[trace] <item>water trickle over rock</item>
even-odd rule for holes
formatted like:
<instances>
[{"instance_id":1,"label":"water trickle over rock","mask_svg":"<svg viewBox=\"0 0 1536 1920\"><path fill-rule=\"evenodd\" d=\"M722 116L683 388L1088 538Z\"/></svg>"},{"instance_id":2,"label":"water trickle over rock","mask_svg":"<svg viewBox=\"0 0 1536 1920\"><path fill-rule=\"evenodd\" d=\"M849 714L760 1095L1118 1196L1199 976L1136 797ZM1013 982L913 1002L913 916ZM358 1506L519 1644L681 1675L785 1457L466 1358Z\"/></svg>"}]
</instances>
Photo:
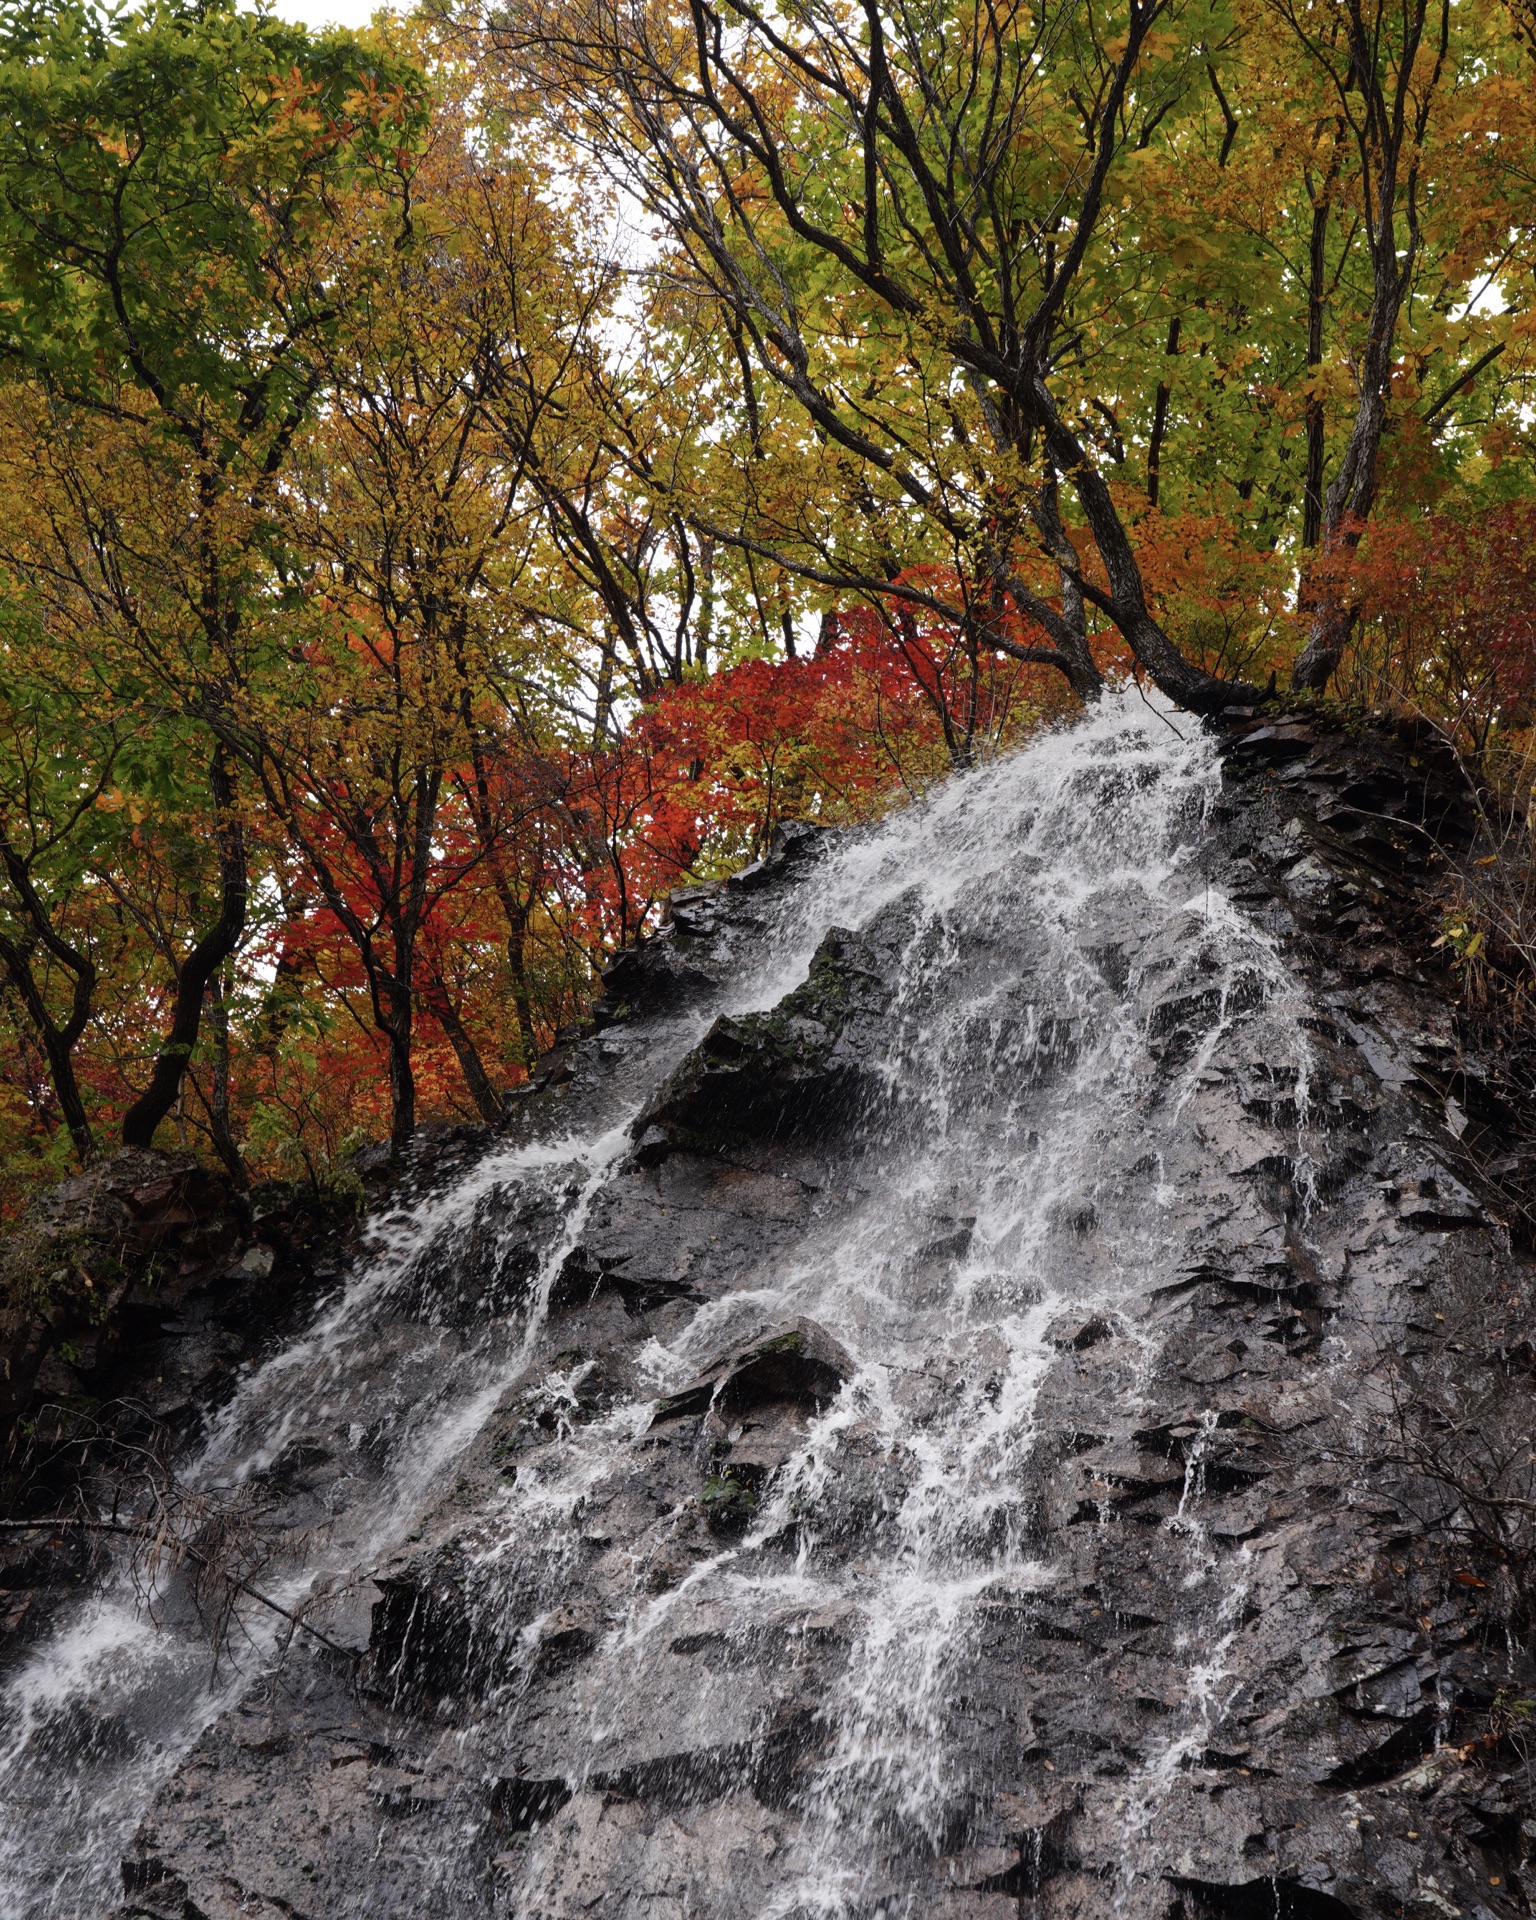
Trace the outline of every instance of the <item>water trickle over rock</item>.
<instances>
[{"instance_id":1,"label":"water trickle over rock","mask_svg":"<svg viewBox=\"0 0 1536 1920\"><path fill-rule=\"evenodd\" d=\"M1478 1083L1387 925L1429 843L1461 827L1408 749L1367 755L1293 727L1251 729L1232 747L1130 695L863 835L797 835L736 883L679 896L669 930L611 968L602 1029L568 1054L474 1166L373 1227L372 1248L306 1331L244 1376L183 1475L206 1490L262 1483L274 1541L262 1588L325 1632L323 1645L251 1605L213 1667L174 1574L152 1599L111 1578L12 1675L6 1701L0 1915L689 1917L693 1920L948 1920L1501 1914L1519 1911L1529 1797L1492 1725L1532 1688L1524 1654L1485 1629L1490 1572L1442 1567L1418 1496L1439 1485L1404 1394L1496 1404L1513 1435L1530 1428L1531 1377L1517 1356L1530 1280L1465 1160ZM1451 1361L1452 1329L1477 1321L1481 1358Z\"/></svg>"}]
</instances>

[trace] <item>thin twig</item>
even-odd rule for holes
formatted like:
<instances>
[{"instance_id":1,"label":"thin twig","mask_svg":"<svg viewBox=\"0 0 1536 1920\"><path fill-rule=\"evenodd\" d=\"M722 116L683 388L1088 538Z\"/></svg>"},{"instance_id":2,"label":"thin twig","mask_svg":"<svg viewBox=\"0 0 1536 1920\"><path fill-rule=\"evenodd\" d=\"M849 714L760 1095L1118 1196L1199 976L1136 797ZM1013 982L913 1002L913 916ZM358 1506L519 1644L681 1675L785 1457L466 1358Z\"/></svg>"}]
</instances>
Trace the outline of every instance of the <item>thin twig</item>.
<instances>
[{"instance_id":1,"label":"thin twig","mask_svg":"<svg viewBox=\"0 0 1536 1920\"><path fill-rule=\"evenodd\" d=\"M197 1564L216 1579L227 1583L312 1637L332 1651L354 1661L363 1658L362 1651L342 1645L237 1575L214 1564L211 1558L183 1540L176 1539L175 1550ZM0 1520L0 1532L54 1531L69 1528L157 1542L162 1538L146 1526L81 1517L50 1516L35 1520Z\"/></svg>"}]
</instances>

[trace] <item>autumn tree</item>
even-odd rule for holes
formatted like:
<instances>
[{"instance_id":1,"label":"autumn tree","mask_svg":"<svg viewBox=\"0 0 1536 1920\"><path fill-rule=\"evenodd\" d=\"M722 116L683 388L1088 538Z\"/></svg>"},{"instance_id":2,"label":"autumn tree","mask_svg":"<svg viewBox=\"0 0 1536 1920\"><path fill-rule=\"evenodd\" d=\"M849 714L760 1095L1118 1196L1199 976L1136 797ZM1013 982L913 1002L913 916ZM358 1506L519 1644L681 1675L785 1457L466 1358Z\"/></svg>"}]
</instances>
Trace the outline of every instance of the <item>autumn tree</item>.
<instances>
[{"instance_id":1,"label":"autumn tree","mask_svg":"<svg viewBox=\"0 0 1536 1920\"><path fill-rule=\"evenodd\" d=\"M1216 24L1206 7L1150 0L1112 9L1071 0L1035 9L993 4L968 11L801 4L781 15L699 2L685 16L626 0L522 1L494 17L493 31L508 60L565 102L570 126L666 225L676 262L746 343L756 376L791 394L816 440L851 470L876 539L861 542L857 510L799 571L826 584L940 612L996 650L1057 667L1083 696L1096 692L1100 675L1071 610L1079 597L1108 617L1159 684L1188 707L1211 711L1254 693L1225 685L1184 658L1150 614L1128 527L1094 452L1058 400L1057 368L1076 348L1074 302L1125 167L1183 96ZM905 517L945 544L961 594L950 601L899 579L905 555L889 533ZM1054 484L1072 488L1098 558L1094 580L1062 524ZM1068 590L1054 602L1032 585L1020 552L1026 538L1056 565ZM863 548L867 564L827 564L832 546ZM751 533L721 524L718 537L750 543ZM1037 634L1016 637L1015 613Z\"/></svg>"},{"instance_id":2,"label":"autumn tree","mask_svg":"<svg viewBox=\"0 0 1536 1920\"><path fill-rule=\"evenodd\" d=\"M265 588L264 529L295 436L319 389L311 350L336 317L325 255L327 212L336 187L366 156L403 138L410 116L406 74L347 36L320 38L218 0L193 12L169 3L114 16L77 4L10 14L0 49L0 359L50 406L116 430L112 457L102 460L99 439L71 477L76 511L49 568L83 637L123 651L200 725L220 872L217 907L179 957L168 1032L122 1128L127 1144L147 1144L176 1101L211 982L235 948L245 921L250 882L231 737L231 694L252 672L248 607Z\"/></svg>"},{"instance_id":3,"label":"autumn tree","mask_svg":"<svg viewBox=\"0 0 1536 1920\"><path fill-rule=\"evenodd\" d=\"M1358 404L1343 456L1323 498L1320 534L1325 551L1358 541L1358 531L1376 501L1378 457L1386 422L1398 319L1415 275L1423 234L1423 151L1450 47L1450 0L1409 0L1407 5L1388 5L1386 0L1349 0L1323 9L1298 7L1294 0L1274 0L1280 15L1310 60L1326 78L1343 137L1353 148L1358 215L1371 268L1371 300L1365 334L1356 355ZM1335 593L1321 594L1306 644L1296 661L1293 683L1300 688L1323 689L1339 664L1351 617Z\"/></svg>"},{"instance_id":4,"label":"autumn tree","mask_svg":"<svg viewBox=\"0 0 1536 1920\"><path fill-rule=\"evenodd\" d=\"M388 1043L396 1144L415 1128L412 1046L418 1002L447 1034L479 1115L499 1118L502 1092L427 935L447 892L477 884L498 907L523 1062L535 1047L524 951L541 878L535 815L559 800L544 763L559 731L551 711L575 670L562 662L558 554L547 529L548 474L563 465L580 348L607 295L601 266L587 273L576 220L553 211L532 168L511 156L477 157L461 108L442 99L419 149L357 186L340 210L346 236L336 244L343 316L316 354L326 404L298 438L281 514L302 600L293 625L302 638L285 677L254 687L240 709L248 756L263 795L361 959L375 1022Z\"/></svg>"},{"instance_id":5,"label":"autumn tree","mask_svg":"<svg viewBox=\"0 0 1536 1920\"><path fill-rule=\"evenodd\" d=\"M131 723L79 698L79 685L48 673L35 622L24 603L11 602L0 650L0 965L45 1063L48 1090L82 1164L96 1151L94 1135L74 1056L93 1012L99 967L89 928L80 925L80 895L102 854L100 839L116 835L110 802Z\"/></svg>"}]
</instances>

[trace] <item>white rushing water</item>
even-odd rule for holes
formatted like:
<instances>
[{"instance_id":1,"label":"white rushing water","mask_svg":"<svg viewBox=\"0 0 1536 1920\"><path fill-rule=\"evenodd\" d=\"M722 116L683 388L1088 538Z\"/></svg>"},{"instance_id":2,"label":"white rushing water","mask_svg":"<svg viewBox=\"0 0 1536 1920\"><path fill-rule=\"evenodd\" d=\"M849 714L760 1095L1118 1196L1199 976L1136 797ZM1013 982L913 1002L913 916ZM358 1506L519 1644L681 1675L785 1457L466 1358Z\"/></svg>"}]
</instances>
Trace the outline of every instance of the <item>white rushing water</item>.
<instances>
[{"instance_id":1,"label":"white rushing water","mask_svg":"<svg viewBox=\"0 0 1536 1920\"><path fill-rule=\"evenodd\" d=\"M973 1650L990 1617L1052 1588L1054 1557L1020 1492L1062 1333L1099 1316L1127 1343L1119 1393L1134 1408L1149 1296L1177 1267L1186 1230L1180 1172L1198 1149L1186 1111L1236 1024L1304 1111L1308 1053L1296 995L1268 942L1197 870L1194 856L1218 778L1215 750L1194 722L1146 704L1133 691L1111 696L1084 722L946 786L822 860L723 1000L735 1012L770 1006L798 982L827 927L882 928L899 955L882 1069L887 1096L836 1211L641 1355L657 1395L677 1389L725 1348L795 1316L810 1316L852 1356L855 1376L768 1485L749 1527L658 1594L637 1565L633 1595L572 1684L577 1713L565 1730L564 1775L573 1785L631 1758L760 1740L776 1677L725 1666L712 1689L670 1679L666 1650L693 1632L745 1647L821 1622L847 1646L830 1691L814 1702L818 1757L796 1777L794 1832L753 1895L758 1920L908 1913L898 1862L913 1849L942 1850L992 1784L957 1722ZM700 1033L703 1015L637 1035L589 1134L493 1153L452 1186L376 1229L374 1250L306 1332L243 1380L183 1477L196 1488L237 1487L317 1432L349 1431L357 1458L301 1560L264 1573L264 1588L290 1607L320 1586L335 1596L314 1618L357 1637L370 1571L406 1539L509 1390L531 1377L548 1289L629 1145L628 1120ZM0 1724L0 1920L64 1920L109 1906L120 1852L154 1792L196 1738L280 1653L274 1622L252 1607L214 1672L172 1582L151 1607L125 1578L84 1603L11 1679ZM575 1517L630 1470L650 1409L636 1401L571 1431L541 1453L468 1535L488 1595L516 1563L557 1604ZM1161 1781L1219 1720L1235 1587L1202 1540L1194 1486L1165 1541L1192 1586L1211 1585L1207 1643L1188 1648L1186 1705L1125 1799L1128 1846L1153 1818ZM504 1905L459 1884L447 1836L435 1912L557 1913L577 1840L554 1822L530 1843ZM433 1315L432 1274L470 1258L488 1275L484 1316ZM507 1749L518 1693L509 1688L457 1742L494 1766ZM1193 1006L1199 1041L1166 1072L1148 1039L1170 1001ZM729 1912L703 1885L666 1912ZM516 1305L496 1277L517 1267Z\"/></svg>"},{"instance_id":2,"label":"white rushing water","mask_svg":"<svg viewBox=\"0 0 1536 1920\"><path fill-rule=\"evenodd\" d=\"M859 1179L866 1194L751 1285L704 1306L677 1338L649 1355L658 1391L675 1391L726 1346L797 1315L810 1316L854 1357L857 1376L772 1481L750 1532L660 1598L640 1596L585 1673L585 1745L570 1776L603 1769L635 1739L639 1703L655 1754L750 1738L763 1709L735 1667L713 1697L668 1698L666 1649L712 1628L745 1649L779 1623L834 1622L850 1643L835 1694L816 1703L824 1754L798 1786L799 1831L755 1908L763 1919L922 1914L900 1890L906 1851L943 1851L988 1787L952 1726L975 1636L991 1610L1050 1589L1056 1572L1019 1497L1042 1389L1067 1332L1106 1315L1135 1350L1152 1290L1176 1274L1188 1218L1168 1169L1200 1148L1184 1110L1234 1027L1304 1108L1308 1050L1299 997L1266 938L1195 871L1194 856L1219 778L1214 747L1196 726L1124 694L1076 728L960 780L841 853L794 904L812 933L899 916L904 941L885 1063L894 1109ZM525 1561L541 1528L556 1564L573 1517L624 1459L637 1426L625 1410L522 1478L480 1548L493 1579L506 1555ZM1241 1592L1217 1582L1208 1606L1211 1643L1187 1647L1186 1707L1125 1801L1128 1844L1151 1821L1161 1787L1220 1719L1224 1655ZM573 1865L558 1825L535 1844L519 1915L562 1911ZM1167 1080L1148 1050L1159 1007L1192 1003L1199 1041ZM1214 1573L1190 1499L1171 1523L1166 1552L1187 1558L1191 1587ZM849 1519L875 1481L883 1518L873 1530ZM788 955L772 986L787 989L804 973L804 948ZM1112 1425L1137 1404L1135 1360L1128 1375ZM700 1886L699 1912L728 1910Z\"/></svg>"}]
</instances>

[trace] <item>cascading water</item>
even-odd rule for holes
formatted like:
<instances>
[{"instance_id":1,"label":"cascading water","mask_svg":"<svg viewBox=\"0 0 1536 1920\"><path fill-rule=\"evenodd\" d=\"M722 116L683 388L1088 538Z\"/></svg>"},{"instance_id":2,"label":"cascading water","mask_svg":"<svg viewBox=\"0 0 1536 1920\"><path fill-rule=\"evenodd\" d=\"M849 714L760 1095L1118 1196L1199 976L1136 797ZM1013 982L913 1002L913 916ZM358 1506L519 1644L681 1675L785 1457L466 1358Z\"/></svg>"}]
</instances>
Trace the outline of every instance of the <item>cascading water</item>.
<instances>
[{"instance_id":1,"label":"cascading water","mask_svg":"<svg viewBox=\"0 0 1536 1920\"><path fill-rule=\"evenodd\" d=\"M216 1494L238 1489L314 1435L347 1434L352 1467L322 1512L282 1515L303 1532L304 1552L265 1576L263 1591L291 1612L318 1588L336 1590L335 1608L345 1618L349 1586L394 1541L435 1483L481 1427L522 1358L527 1332L493 1314L473 1330L399 1313L400 1298L428 1263L478 1231L517 1243L496 1247L491 1265L528 1257L529 1228L547 1213L545 1265L556 1264L595 1184L624 1143L612 1129L590 1138L492 1154L449 1193L429 1200L412 1216L380 1222L373 1256L302 1337L245 1380L182 1479L190 1489ZM152 1789L211 1719L229 1707L277 1652L284 1618L256 1604L239 1612L234 1641L211 1663L199 1623L174 1577L148 1578L137 1567L121 1570L8 1686L1 1766L8 1819L0 1836L0 1915L87 1914L110 1905L121 1848Z\"/></svg>"},{"instance_id":2,"label":"cascading water","mask_svg":"<svg viewBox=\"0 0 1536 1920\"><path fill-rule=\"evenodd\" d=\"M434 1715L397 1646L370 1683L392 1712L416 1714L454 1780L411 1869L329 1882L306 1914L566 1915L603 1887L603 1913L911 1920L937 1912L931 1862L965 1857L991 1800L1032 1751L1029 1714L987 1694L979 1665L990 1637L1051 1601L1077 1548L1043 1504L1035 1460L1064 1356L1094 1350L1102 1405L1084 1442L1135 1427L1165 1305L1208 1227L1204 1131L1223 1071L1237 1059L1273 1084L1268 1133L1303 1168L1310 1054L1301 998L1267 938L1204 874L1199 855L1219 761L1199 727L1123 692L1078 725L968 776L821 858L773 924L719 969L730 980L708 1010L613 1031L575 1131L493 1152L457 1185L375 1226L372 1253L304 1335L246 1377L182 1478L205 1491L282 1481L281 1464L309 1445L345 1461L320 1495L292 1494L282 1518L304 1544L264 1569L263 1590L291 1610L321 1592L308 1617L335 1641L361 1643L374 1575L426 1528L449 1539L478 1679L470 1704ZM879 1045L865 1048L860 1111L838 1136L775 1145L788 1168L744 1162L740 1180L786 1183L772 1232L711 1283L708 1248L657 1310L630 1302L626 1390L580 1411L591 1356L560 1347L558 1286L619 1192L644 1193L656 1232L672 1230L666 1173L635 1164L630 1122L718 1013L771 1007L799 983L828 928L852 928L880 959ZM311 1656L253 1604L213 1670L174 1573L146 1597L123 1575L82 1606L13 1678L5 1698L0 1917L29 1920L107 1912L133 1827L197 1739L279 1664ZM1134 1908L1141 1847L1168 1781L1213 1735L1232 1690L1227 1651L1242 1609L1243 1551L1216 1548L1201 1528L1198 1444L1156 1551L1177 1561L1188 1609L1161 1732L1120 1784L1124 1912ZM841 1391L801 1414L767 1471L730 1478L753 1422L716 1420L716 1440L675 1441L656 1404L754 1340L809 1321L845 1358ZM450 1513L459 1466L512 1409L544 1408L539 1442L469 1515ZM470 1790L486 1780L544 1782L489 1865L493 1822ZM604 1800L633 1802L662 1780L666 1820L603 1826ZM699 1489L712 1461L735 1524L701 1528ZM732 1808L730 1846L708 1839L709 1806Z\"/></svg>"}]
</instances>

